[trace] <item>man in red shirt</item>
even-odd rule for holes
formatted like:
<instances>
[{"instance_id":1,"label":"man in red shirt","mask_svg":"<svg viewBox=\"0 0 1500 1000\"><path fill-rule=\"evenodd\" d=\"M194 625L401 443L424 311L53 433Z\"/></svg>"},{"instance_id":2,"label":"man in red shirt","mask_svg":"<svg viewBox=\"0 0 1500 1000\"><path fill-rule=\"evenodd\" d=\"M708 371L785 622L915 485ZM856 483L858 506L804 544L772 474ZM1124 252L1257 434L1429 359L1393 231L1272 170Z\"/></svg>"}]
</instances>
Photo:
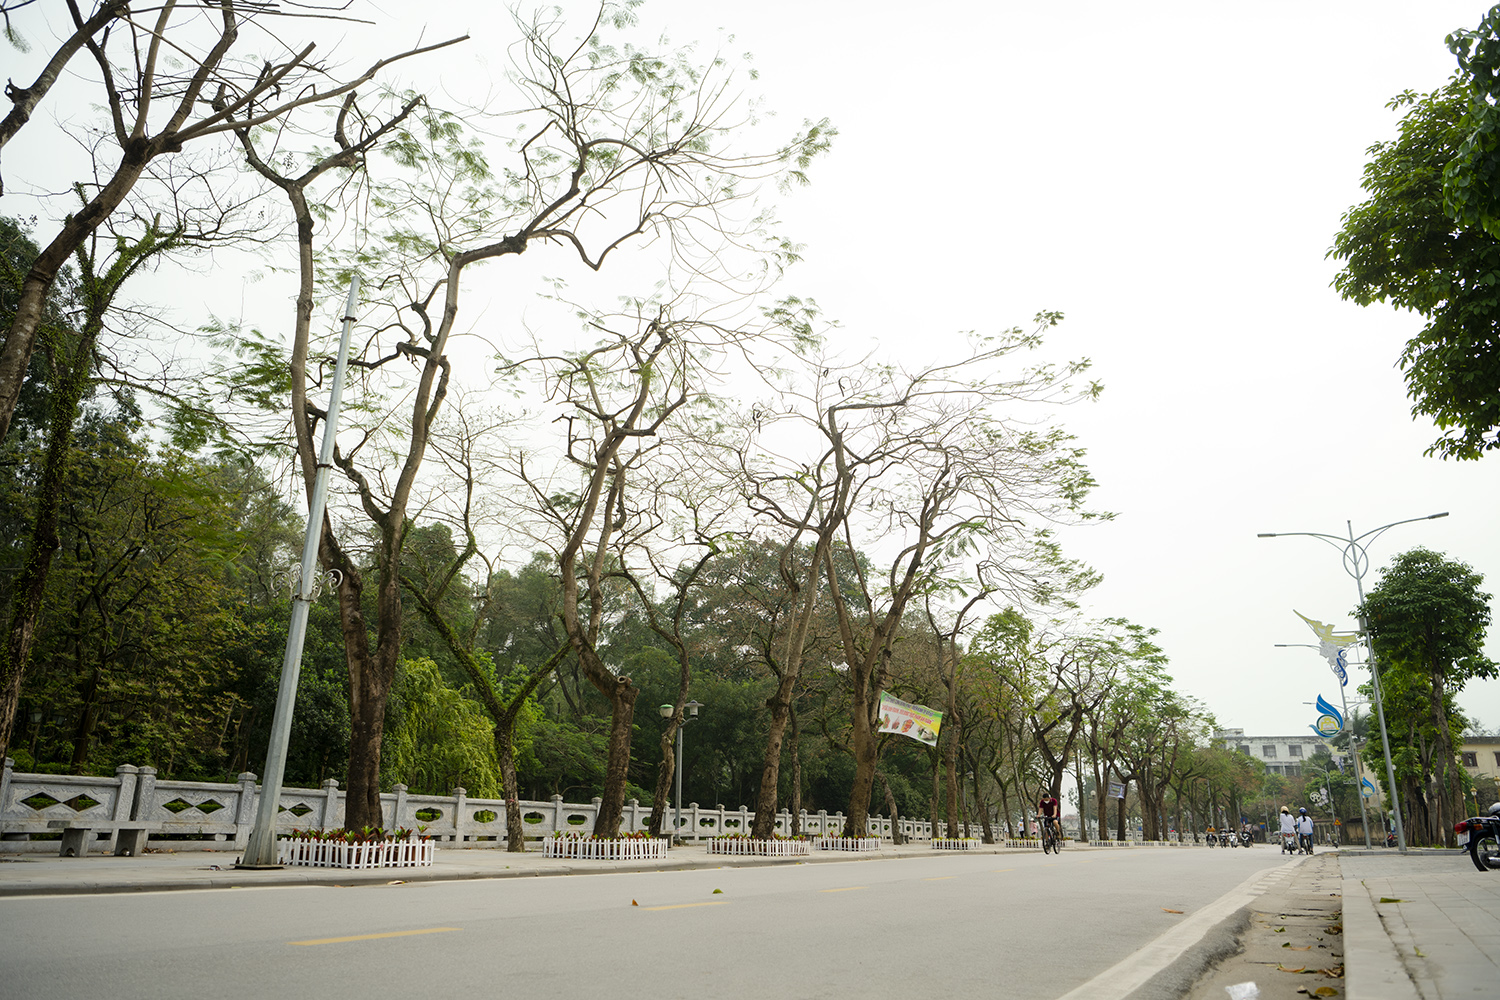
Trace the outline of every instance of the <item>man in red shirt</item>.
<instances>
[{"instance_id":1,"label":"man in red shirt","mask_svg":"<svg viewBox=\"0 0 1500 1000\"><path fill-rule=\"evenodd\" d=\"M1038 803L1038 809L1042 822L1051 826L1059 839L1061 839L1060 812L1060 802L1049 790L1044 792Z\"/></svg>"}]
</instances>

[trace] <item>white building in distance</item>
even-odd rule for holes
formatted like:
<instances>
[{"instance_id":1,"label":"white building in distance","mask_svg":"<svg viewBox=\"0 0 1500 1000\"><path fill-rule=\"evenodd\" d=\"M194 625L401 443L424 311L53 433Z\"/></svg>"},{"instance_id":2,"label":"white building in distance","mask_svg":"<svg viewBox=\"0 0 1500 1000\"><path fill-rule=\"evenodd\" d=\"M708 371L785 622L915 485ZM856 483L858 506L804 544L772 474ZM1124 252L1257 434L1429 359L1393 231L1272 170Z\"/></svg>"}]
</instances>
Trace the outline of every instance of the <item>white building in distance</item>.
<instances>
[{"instance_id":1,"label":"white building in distance","mask_svg":"<svg viewBox=\"0 0 1500 1000\"><path fill-rule=\"evenodd\" d=\"M1263 763L1268 772L1290 777L1300 776L1303 762L1312 756L1320 746L1327 746L1326 741L1310 732L1305 736L1246 736L1244 729L1222 729L1215 734L1215 738L1230 750L1243 753ZM1338 757L1343 755L1330 746L1329 751Z\"/></svg>"}]
</instances>

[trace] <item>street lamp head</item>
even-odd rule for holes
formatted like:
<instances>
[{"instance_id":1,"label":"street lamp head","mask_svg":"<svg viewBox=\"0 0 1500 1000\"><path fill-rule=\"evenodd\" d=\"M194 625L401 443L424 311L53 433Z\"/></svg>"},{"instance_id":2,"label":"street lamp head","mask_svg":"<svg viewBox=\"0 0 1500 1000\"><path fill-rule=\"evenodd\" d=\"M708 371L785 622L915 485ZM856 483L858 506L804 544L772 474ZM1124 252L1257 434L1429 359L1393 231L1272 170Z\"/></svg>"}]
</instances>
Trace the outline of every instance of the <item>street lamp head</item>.
<instances>
[{"instance_id":1,"label":"street lamp head","mask_svg":"<svg viewBox=\"0 0 1500 1000\"><path fill-rule=\"evenodd\" d=\"M1270 538L1277 537L1277 533L1258 533L1256 537L1263 538Z\"/></svg>"},{"instance_id":2,"label":"street lamp head","mask_svg":"<svg viewBox=\"0 0 1500 1000\"><path fill-rule=\"evenodd\" d=\"M704 706L695 700L687 702L684 707L690 717L697 718L699 713L699 709Z\"/></svg>"},{"instance_id":3,"label":"street lamp head","mask_svg":"<svg viewBox=\"0 0 1500 1000\"><path fill-rule=\"evenodd\" d=\"M1449 512L1441 512L1429 516L1427 519L1436 519L1445 517L1449 516Z\"/></svg>"},{"instance_id":4,"label":"street lamp head","mask_svg":"<svg viewBox=\"0 0 1500 1000\"><path fill-rule=\"evenodd\" d=\"M672 716L674 707L669 704L664 704L659 707L659 713L662 718L669 718Z\"/></svg>"}]
</instances>

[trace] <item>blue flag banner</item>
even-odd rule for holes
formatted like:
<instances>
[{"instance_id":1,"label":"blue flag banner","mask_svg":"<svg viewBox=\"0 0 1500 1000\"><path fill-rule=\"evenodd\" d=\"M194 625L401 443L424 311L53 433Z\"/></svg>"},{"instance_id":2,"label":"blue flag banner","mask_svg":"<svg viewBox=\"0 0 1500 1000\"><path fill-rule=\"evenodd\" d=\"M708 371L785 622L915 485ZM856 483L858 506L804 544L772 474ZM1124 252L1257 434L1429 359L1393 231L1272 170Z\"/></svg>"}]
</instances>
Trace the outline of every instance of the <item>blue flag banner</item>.
<instances>
[{"instance_id":1,"label":"blue flag banner","mask_svg":"<svg viewBox=\"0 0 1500 1000\"><path fill-rule=\"evenodd\" d=\"M1375 791L1375 787L1368 777L1361 779L1361 793L1364 797L1368 798L1374 795Z\"/></svg>"},{"instance_id":2,"label":"blue flag banner","mask_svg":"<svg viewBox=\"0 0 1500 1000\"><path fill-rule=\"evenodd\" d=\"M1340 711L1319 695L1316 701L1316 708L1319 714L1317 723L1310 727L1320 736L1324 738L1330 738L1339 734L1343 729L1343 718Z\"/></svg>"}]
</instances>

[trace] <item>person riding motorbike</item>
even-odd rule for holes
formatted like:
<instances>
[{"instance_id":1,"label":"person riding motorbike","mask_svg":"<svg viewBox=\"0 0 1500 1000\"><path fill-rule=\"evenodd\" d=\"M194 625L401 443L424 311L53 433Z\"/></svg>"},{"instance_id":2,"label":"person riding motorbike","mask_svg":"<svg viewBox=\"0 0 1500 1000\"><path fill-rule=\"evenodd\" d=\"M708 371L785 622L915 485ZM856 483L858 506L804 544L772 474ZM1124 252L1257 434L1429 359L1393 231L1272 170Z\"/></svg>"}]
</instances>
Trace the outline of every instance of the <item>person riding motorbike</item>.
<instances>
[{"instance_id":1,"label":"person riding motorbike","mask_svg":"<svg viewBox=\"0 0 1500 1000\"><path fill-rule=\"evenodd\" d=\"M1299 847L1302 851L1309 855L1314 854L1314 823L1306 808L1300 808L1296 823Z\"/></svg>"},{"instance_id":2,"label":"person riding motorbike","mask_svg":"<svg viewBox=\"0 0 1500 1000\"><path fill-rule=\"evenodd\" d=\"M1280 825L1280 833L1282 844L1283 853L1291 853L1295 852L1296 822L1288 806L1282 806L1279 817Z\"/></svg>"}]
</instances>

